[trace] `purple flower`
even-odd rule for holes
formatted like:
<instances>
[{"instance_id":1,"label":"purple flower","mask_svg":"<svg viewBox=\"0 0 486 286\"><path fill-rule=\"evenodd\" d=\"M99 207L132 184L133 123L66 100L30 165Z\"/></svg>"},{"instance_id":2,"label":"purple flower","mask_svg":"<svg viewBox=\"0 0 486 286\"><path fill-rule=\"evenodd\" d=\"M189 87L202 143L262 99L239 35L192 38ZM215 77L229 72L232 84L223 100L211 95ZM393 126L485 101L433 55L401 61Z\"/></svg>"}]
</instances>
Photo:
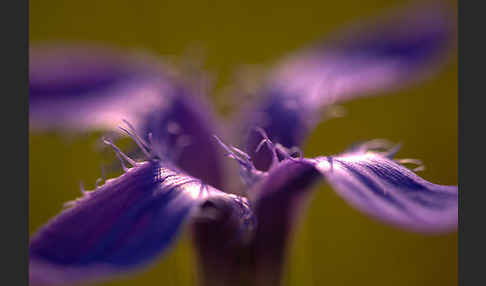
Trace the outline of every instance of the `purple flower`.
<instances>
[{"instance_id":1,"label":"purple flower","mask_svg":"<svg viewBox=\"0 0 486 286\"><path fill-rule=\"evenodd\" d=\"M109 138L103 141L114 149L122 164L124 173L91 191L83 191L82 197L66 204L66 208L38 231L30 241L30 283L66 283L105 278L145 266L169 248L184 226L190 226L202 274L201 283L208 285L279 285L289 234L317 182L324 180L345 200L360 211L380 221L412 231L430 233L454 231L457 227L458 195L457 186L436 185L421 178L400 164L405 163L421 164L418 160L393 158L399 147L382 140L374 140L356 145L342 154L306 159L298 148L331 105L348 99L402 86L422 79L437 69L451 42L452 26L446 15L439 10L425 9L412 11L344 32L340 37L300 52L285 60L271 72L254 101L245 108L238 121L244 132L238 136L246 151L227 145L217 136L226 137L239 128L227 129L211 116L211 109L205 105L201 92L176 75L172 70L149 56L129 55L96 47L41 47L30 51L30 122L32 130L63 129L70 131L97 130L113 131L125 119L125 125L120 129L137 143L138 149L126 156ZM246 190L238 189L221 162L221 151L237 162Z\"/></svg>"}]
</instances>

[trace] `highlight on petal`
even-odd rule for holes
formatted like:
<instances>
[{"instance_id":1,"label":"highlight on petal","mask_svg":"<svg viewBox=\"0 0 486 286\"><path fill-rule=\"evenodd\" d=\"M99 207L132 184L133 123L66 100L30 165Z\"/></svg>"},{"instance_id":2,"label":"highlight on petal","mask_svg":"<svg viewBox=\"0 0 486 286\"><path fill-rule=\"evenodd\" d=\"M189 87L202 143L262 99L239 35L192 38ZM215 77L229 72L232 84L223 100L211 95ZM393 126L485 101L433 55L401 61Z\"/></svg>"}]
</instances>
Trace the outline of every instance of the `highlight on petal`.
<instances>
[{"instance_id":1,"label":"highlight on petal","mask_svg":"<svg viewBox=\"0 0 486 286\"><path fill-rule=\"evenodd\" d=\"M433 184L423 179L397 162L419 162L415 160L395 160L389 159L397 150L393 148L387 152L369 151L384 147L382 141L375 140L355 147L349 152L340 155L314 158L287 158L274 165L249 192L250 197L258 223L254 238L246 250L250 255L250 271L258 281L257 285L278 285L289 236L299 215L304 207L312 192L312 186L321 179L325 179L338 194L354 207L378 220L407 230L425 233L440 233L453 231L457 228L458 216L458 187Z\"/></svg>"},{"instance_id":2,"label":"highlight on petal","mask_svg":"<svg viewBox=\"0 0 486 286\"><path fill-rule=\"evenodd\" d=\"M162 253L172 244L184 225L193 218L202 216L199 207L207 202L216 200L227 209L232 205L237 205L236 201L245 201L245 199L224 193L204 184L199 180L184 174L170 165L158 160L152 160L141 163L136 163L134 167L116 179L107 180L105 184L92 191L84 192L81 198L69 203L67 208L41 228L30 240L30 283L35 284L59 284L101 279L136 269L152 261ZM241 213L241 204L233 208ZM211 218L206 214L205 218L210 226Z\"/></svg>"},{"instance_id":3,"label":"highlight on petal","mask_svg":"<svg viewBox=\"0 0 486 286\"><path fill-rule=\"evenodd\" d=\"M397 88L416 81L436 70L452 43L453 33L453 26L449 16L440 5L431 8L414 9L371 24L359 23L358 28L350 29L325 44L320 44L295 54L277 66L266 84L257 95L258 105L254 107L252 112L246 111L246 131L248 135L247 150L255 160L255 166L263 171L269 168L269 158L268 149L258 153L254 150L262 138L251 129L262 126L273 141L281 143L284 147L300 146L307 135L320 119L320 112L333 104L359 96L369 95L392 88Z\"/></svg>"},{"instance_id":4,"label":"highlight on petal","mask_svg":"<svg viewBox=\"0 0 486 286\"><path fill-rule=\"evenodd\" d=\"M92 268L108 269L112 271L123 270L152 259L170 244L195 205L200 191L200 184L166 168L153 161L143 163L131 169L117 179L109 180L102 186L91 192L84 192L83 197L71 203L71 207L62 212L41 229L37 233L30 241L31 274L43 275L36 271L35 265L48 265L63 275L48 276L41 278L58 280L71 279L75 280L89 278L84 276L84 268L88 271ZM74 276L69 272L79 272L79 277Z\"/></svg>"},{"instance_id":5,"label":"highlight on petal","mask_svg":"<svg viewBox=\"0 0 486 286\"><path fill-rule=\"evenodd\" d=\"M415 173L392 160L375 152L356 152L333 157L322 157L314 159L316 168L323 174L326 180L341 197L361 211L384 222L417 232L432 233L449 232L457 229L458 215L458 186L448 186L433 184L419 177Z\"/></svg>"},{"instance_id":6,"label":"highlight on petal","mask_svg":"<svg viewBox=\"0 0 486 286\"><path fill-rule=\"evenodd\" d=\"M152 132L152 138L144 137L146 141L151 141L153 149L162 157L170 159L177 167L215 187L222 187L222 173L218 148L211 138L211 134L217 133L217 126L212 117L212 110L205 104L199 90L174 75L170 67L163 65L160 61L148 55L123 53L106 47L90 46L41 46L30 50L30 126L33 130L60 129L71 131L88 130L102 130L111 131L118 130L121 120L129 121L137 133L146 135Z\"/></svg>"},{"instance_id":7,"label":"highlight on petal","mask_svg":"<svg viewBox=\"0 0 486 286\"><path fill-rule=\"evenodd\" d=\"M394 160L390 158L398 150L394 149L383 153L370 150L371 145L365 143L341 155L312 158L292 158L281 161L278 165L269 171L258 186L249 191L249 195L255 205L259 225L264 225L265 219L260 216L259 205L266 200L270 202L282 200L300 200L300 192L307 192L293 190L290 183L283 183L297 176L307 168L315 169L333 188L337 193L353 206L366 214L384 222L413 231L428 233L442 233L456 230L458 219L458 186L448 186L435 184L427 181L418 176L412 171L399 163L416 163L420 161L410 159ZM275 204L270 203L263 209L270 214L278 213L277 210L268 211L273 208L278 209L290 202ZM303 184L314 181L315 177L312 172L308 171L310 175L301 176L298 183ZM281 191L287 188L291 191Z\"/></svg>"}]
</instances>

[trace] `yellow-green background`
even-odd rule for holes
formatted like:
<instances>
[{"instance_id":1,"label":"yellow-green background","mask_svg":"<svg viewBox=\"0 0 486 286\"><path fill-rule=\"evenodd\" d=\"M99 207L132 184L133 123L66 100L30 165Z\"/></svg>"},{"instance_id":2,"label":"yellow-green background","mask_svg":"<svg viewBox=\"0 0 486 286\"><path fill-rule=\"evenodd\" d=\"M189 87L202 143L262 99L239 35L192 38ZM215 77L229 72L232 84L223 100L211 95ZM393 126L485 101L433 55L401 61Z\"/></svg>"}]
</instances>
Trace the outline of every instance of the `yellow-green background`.
<instances>
[{"instance_id":1,"label":"yellow-green background","mask_svg":"<svg viewBox=\"0 0 486 286\"><path fill-rule=\"evenodd\" d=\"M160 55L188 56L194 48L204 51L204 68L216 76L216 89L212 97L219 103L223 96L221 92L241 66L247 64L270 64L289 52L299 48L348 23L381 13L410 1L375 0L371 1L348 0L332 1L254 1L120 1L66 1L30 0L30 43L53 42L93 42L133 49L144 49ZM287 285L457 285L457 233L439 236L427 236L409 233L376 222L360 214L345 203L328 186L320 185L307 213L296 234L284 280ZM422 158L428 168L420 175L432 182L457 185L457 59L454 54L452 59L437 76L426 82L398 92L389 92L390 96L365 98L344 104L348 116L319 124L304 149L306 156L312 156L338 153L355 141L377 138L386 138L404 143L398 157ZM101 176L100 164L109 155L92 151L101 134L66 138L58 134L31 134L29 142L30 188L29 215L31 234L49 218L59 212L63 202L79 196L79 181L84 181L87 188L92 188L96 179ZM133 275L101 285L192 285L197 278L189 240L185 237L166 255L151 267ZM455 9L457 1L444 1Z\"/></svg>"}]
</instances>

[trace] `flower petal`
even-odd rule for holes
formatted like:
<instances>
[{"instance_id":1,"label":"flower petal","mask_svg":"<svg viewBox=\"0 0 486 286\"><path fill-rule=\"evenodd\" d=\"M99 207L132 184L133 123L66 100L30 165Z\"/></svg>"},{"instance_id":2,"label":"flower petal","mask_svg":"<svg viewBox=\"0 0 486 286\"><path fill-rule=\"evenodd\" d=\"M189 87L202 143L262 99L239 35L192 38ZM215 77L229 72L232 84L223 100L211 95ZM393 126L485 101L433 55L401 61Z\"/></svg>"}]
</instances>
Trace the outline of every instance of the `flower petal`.
<instances>
[{"instance_id":1,"label":"flower petal","mask_svg":"<svg viewBox=\"0 0 486 286\"><path fill-rule=\"evenodd\" d=\"M268 150L256 153L255 148L263 138L256 132L250 132L255 127L262 127L273 141L279 143L288 148L301 145L306 136L319 120L321 110L333 104L359 96L370 95L383 90L400 87L422 78L436 69L450 45L452 36L452 24L441 6L433 9L413 10L378 22L373 25L364 25L360 23L359 28L349 30L341 36L332 40L326 45L318 45L294 55L277 67L267 84L259 94L259 103L254 112L249 112L247 126L249 134L247 150L254 159L256 168L263 170L269 169L270 159Z\"/></svg>"},{"instance_id":2,"label":"flower petal","mask_svg":"<svg viewBox=\"0 0 486 286\"><path fill-rule=\"evenodd\" d=\"M221 204L231 204L237 198L219 191L207 185L201 184L200 180L193 178L158 160L140 163L116 179L108 180L94 191L84 192L83 197L70 203L70 207L51 220L32 237L30 244L30 275L31 283L44 284L64 283L104 278L131 270L150 262L163 252L171 245L185 223L198 213L198 207L206 201L220 198Z\"/></svg>"},{"instance_id":3,"label":"flower petal","mask_svg":"<svg viewBox=\"0 0 486 286\"><path fill-rule=\"evenodd\" d=\"M216 122L210 115L210 109L198 98L190 95L187 90L181 88L178 92L178 96L174 97L170 102L168 108L159 112L153 112L144 118L139 128L139 133L144 134L147 140L151 141L152 148L155 149L161 158L169 158L177 166L182 169L190 175L200 179L205 183L213 186L219 189L223 187L222 153L218 145L213 139L212 135L218 132L219 126ZM152 136L152 140L146 137L150 132Z\"/></svg>"},{"instance_id":4,"label":"flower petal","mask_svg":"<svg viewBox=\"0 0 486 286\"><path fill-rule=\"evenodd\" d=\"M249 192L255 208L254 213L258 221L256 232L248 251L251 255L250 264L253 279L256 279L256 283L250 285L280 285L282 267L285 260L285 250L287 246L289 235L300 212L304 206L312 190L312 186L322 177L313 164L303 160L285 160L269 171L267 176Z\"/></svg>"},{"instance_id":5,"label":"flower petal","mask_svg":"<svg viewBox=\"0 0 486 286\"><path fill-rule=\"evenodd\" d=\"M415 173L384 156L371 152L352 153L334 157L321 157L315 159L316 167L324 176L326 180L335 190L341 196L352 205L363 212L384 222L415 231L428 233L453 231L457 228L458 216L458 191L457 186L448 186L433 184L419 177Z\"/></svg>"},{"instance_id":6,"label":"flower petal","mask_svg":"<svg viewBox=\"0 0 486 286\"><path fill-rule=\"evenodd\" d=\"M313 184L323 177L333 187L336 192L357 209L383 222L413 231L425 233L439 233L452 231L457 228L458 214L458 197L457 186L446 186L434 184L424 180L411 171L383 155L358 148L352 152L336 156L320 157L313 159L285 159L270 169L257 185L249 191L258 223L254 238L246 251L250 253L250 270L258 281L255 285L278 285L281 274L289 234L311 193Z\"/></svg>"},{"instance_id":7,"label":"flower petal","mask_svg":"<svg viewBox=\"0 0 486 286\"><path fill-rule=\"evenodd\" d=\"M213 186L222 187L222 174L219 150L210 135L217 133L215 121L211 119L212 112L188 85L172 75L168 67L163 66L156 60L148 56L124 54L107 48L88 46L48 46L30 50L30 126L35 130L51 129L78 130L117 130L124 120L130 122L138 133L148 141L147 134L153 133L152 146L161 157L171 159L177 167Z\"/></svg>"},{"instance_id":8,"label":"flower petal","mask_svg":"<svg viewBox=\"0 0 486 286\"><path fill-rule=\"evenodd\" d=\"M30 126L34 129L50 129L54 128L65 129L102 129L117 128L123 118L134 124L138 123L136 115L145 113L163 105L165 101L166 94L170 94L172 83L167 74L153 59L139 57L134 55L127 55L111 49L95 46L40 46L31 49L29 57L30 111Z\"/></svg>"},{"instance_id":9,"label":"flower petal","mask_svg":"<svg viewBox=\"0 0 486 286\"><path fill-rule=\"evenodd\" d=\"M293 179L299 184L306 186L315 181L315 175L310 169L317 171L334 189L341 196L352 205L361 211L383 222L414 231L428 233L437 233L453 231L457 228L458 216L458 187L433 184L421 178L411 171L385 155L377 152L368 151L363 148L359 148L349 152L335 156L318 157L313 159L286 159L270 170L257 187L252 189L249 193L255 206L255 210L259 223L259 227L263 227L267 216L273 216L282 208L289 212L294 212L286 205L299 205L297 202L308 190L295 188ZM277 219L269 219L274 224ZM282 213L277 217L286 217ZM277 201L281 203L271 203ZM264 210L265 215L261 215Z\"/></svg>"}]
</instances>

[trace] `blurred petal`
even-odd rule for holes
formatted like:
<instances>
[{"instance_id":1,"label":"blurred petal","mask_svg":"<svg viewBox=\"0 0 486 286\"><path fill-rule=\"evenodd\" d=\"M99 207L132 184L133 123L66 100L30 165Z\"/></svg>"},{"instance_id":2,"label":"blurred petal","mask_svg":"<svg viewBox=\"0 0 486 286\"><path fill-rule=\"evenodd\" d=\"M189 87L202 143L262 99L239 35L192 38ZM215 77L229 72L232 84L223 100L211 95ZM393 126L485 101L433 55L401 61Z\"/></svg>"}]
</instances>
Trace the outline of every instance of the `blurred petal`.
<instances>
[{"instance_id":1,"label":"blurred petal","mask_svg":"<svg viewBox=\"0 0 486 286\"><path fill-rule=\"evenodd\" d=\"M162 253L171 245L183 226L190 218L198 215L198 206L209 200L215 200L219 198L221 202L232 203L237 197L232 195L230 199L224 199L228 195L209 186L201 184L200 180L186 175L157 160L152 160L138 164L118 178L106 181L104 185L91 192L85 192L82 198L68 204L72 207L63 211L39 230L30 242L30 275L31 283L40 284L65 283L103 278L116 274L122 274L144 265L153 260Z\"/></svg>"},{"instance_id":2,"label":"blurred petal","mask_svg":"<svg viewBox=\"0 0 486 286\"><path fill-rule=\"evenodd\" d=\"M221 158L221 150L211 135L220 132L216 130L219 126L211 116L212 112L199 98L190 95L188 90L182 88L178 90L178 95L171 100L168 107L164 110L159 112L153 112L143 118L143 122L139 128L141 134L146 135L152 133L151 146L157 150L161 158L169 158L177 166L185 171L189 174L200 179L205 183L218 188L223 188L223 174Z\"/></svg>"},{"instance_id":3,"label":"blurred petal","mask_svg":"<svg viewBox=\"0 0 486 286\"><path fill-rule=\"evenodd\" d=\"M69 130L110 129L116 128L124 118L136 125L137 121L137 115L146 113L166 104L166 98L172 93L171 88L173 84L161 67L153 59L139 55L128 55L106 48L94 46L39 46L30 50L29 61L30 107L30 126L34 129L48 129L57 128Z\"/></svg>"},{"instance_id":4,"label":"blurred petal","mask_svg":"<svg viewBox=\"0 0 486 286\"><path fill-rule=\"evenodd\" d=\"M414 10L379 21L373 25L360 24L357 28L349 30L326 45L321 44L296 54L281 64L271 76L269 82L260 92L259 105L248 116L247 131L251 132L247 144L247 149L254 159L256 167L262 170L268 169L270 160L268 149L255 154L254 150L262 138L259 134L250 130L254 127L263 127L273 141L288 147L299 146L319 120L320 111L329 106L358 96L371 95L377 92L400 87L413 82L436 70L439 63L444 59L445 53L450 46L453 34L452 23L440 6L433 9Z\"/></svg>"},{"instance_id":5,"label":"blurred petal","mask_svg":"<svg viewBox=\"0 0 486 286\"><path fill-rule=\"evenodd\" d=\"M172 75L168 67L163 66L155 59L148 56L124 54L107 48L96 47L50 46L30 50L30 127L35 130L49 129L80 130L117 130L124 119L130 122L139 134L147 139L148 132L153 134L153 147L162 157L171 159L177 167L215 187L222 187L222 178L219 151L210 136L217 132L215 122L212 118L212 111L203 101L193 88Z\"/></svg>"}]
</instances>

